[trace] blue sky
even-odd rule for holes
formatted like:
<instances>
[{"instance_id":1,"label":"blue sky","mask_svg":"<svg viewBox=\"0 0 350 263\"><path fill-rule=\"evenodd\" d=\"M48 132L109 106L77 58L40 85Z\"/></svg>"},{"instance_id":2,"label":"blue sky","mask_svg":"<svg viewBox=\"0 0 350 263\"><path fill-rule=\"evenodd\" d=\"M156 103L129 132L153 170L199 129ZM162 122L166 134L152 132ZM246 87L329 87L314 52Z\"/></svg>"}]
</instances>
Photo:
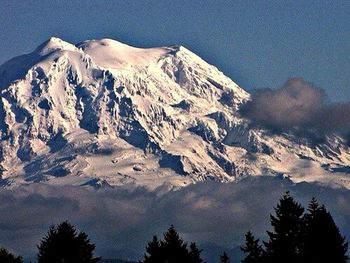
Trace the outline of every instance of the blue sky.
<instances>
[{"instance_id":1,"label":"blue sky","mask_svg":"<svg viewBox=\"0 0 350 263\"><path fill-rule=\"evenodd\" d=\"M193 0L115 1L71 1L60 0L32 1L0 0L0 64L13 57L31 51L50 36L57 36L75 44L87 39L109 37L135 46L146 47L182 44L216 66L247 90L269 87L274 88L281 86L289 77L302 77L318 86L324 88L331 99L339 101L350 100L350 1L297 1L223 1Z\"/></svg>"}]
</instances>

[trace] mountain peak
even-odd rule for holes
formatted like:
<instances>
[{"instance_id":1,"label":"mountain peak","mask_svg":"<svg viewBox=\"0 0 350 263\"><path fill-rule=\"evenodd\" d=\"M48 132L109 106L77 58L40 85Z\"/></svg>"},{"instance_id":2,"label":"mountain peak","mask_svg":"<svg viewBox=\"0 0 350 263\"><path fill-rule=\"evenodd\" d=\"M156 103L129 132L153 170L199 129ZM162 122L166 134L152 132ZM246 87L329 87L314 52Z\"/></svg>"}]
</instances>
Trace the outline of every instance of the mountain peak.
<instances>
[{"instance_id":1,"label":"mountain peak","mask_svg":"<svg viewBox=\"0 0 350 263\"><path fill-rule=\"evenodd\" d=\"M253 128L237 111L250 95L216 68L183 46L174 46L154 48L136 48L111 39L89 40L75 46L56 37L52 37L39 46L34 52L13 59L0 66L0 178L0 184L19 184L49 180L53 183L92 185L114 185L133 184L154 187L164 184L179 186L202 180L231 181L241 176L266 174L291 176L295 180L317 180L311 177L305 179L303 175L316 172L320 175L347 168L350 157L350 149L340 142L330 140L329 144L315 147L301 144L291 138L275 135ZM350 188L350 182L345 174L332 175L330 179ZM297 172L294 167L301 167Z\"/></svg>"},{"instance_id":2,"label":"mountain peak","mask_svg":"<svg viewBox=\"0 0 350 263\"><path fill-rule=\"evenodd\" d=\"M35 49L34 53L41 54L39 55L43 56L47 55L57 50L62 50L77 51L77 48L72 44L61 39L57 37L50 37L49 39L44 42Z\"/></svg>"},{"instance_id":3,"label":"mountain peak","mask_svg":"<svg viewBox=\"0 0 350 263\"><path fill-rule=\"evenodd\" d=\"M82 50L90 48L93 46L99 46L97 45L108 47L112 47L117 49L120 48L126 48L133 49L133 48L137 49L138 48L134 47L131 46L116 40L108 38L105 38L101 39L95 39L87 40L79 44L77 44L77 47L84 49Z\"/></svg>"},{"instance_id":4,"label":"mountain peak","mask_svg":"<svg viewBox=\"0 0 350 263\"><path fill-rule=\"evenodd\" d=\"M100 40L89 40L77 45L78 48L82 49L83 52L91 56L95 63L100 66L105 68L114 69L122 69L130 67L147 65L152 62L157 61L161 57L173 51L169 48L162 47L160 48L139 48L128 45L112 39L105 38Z\"/></svg>"}]
</instances>

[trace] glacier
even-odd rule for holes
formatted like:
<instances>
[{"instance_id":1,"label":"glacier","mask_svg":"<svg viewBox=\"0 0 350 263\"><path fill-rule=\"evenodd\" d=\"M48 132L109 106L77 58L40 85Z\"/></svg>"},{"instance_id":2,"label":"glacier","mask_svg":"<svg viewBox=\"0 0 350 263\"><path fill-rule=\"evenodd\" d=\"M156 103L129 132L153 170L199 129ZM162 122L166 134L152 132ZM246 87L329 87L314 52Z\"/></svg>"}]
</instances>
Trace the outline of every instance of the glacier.
<instances>
[{"instance_id":1,"label":"glacier","mask_svg":"<svg viewBox=\"0 0 350 263\"><path fill-rule=\"evenodd\" d=\"M263 128L251 127L248 120L240 115L239 107L251 99L251 95L220 71L183 46L172 46L157 48L136 48L111 39L89 40L75 45L53 36L28 54L13 58L0 66L0 186L8 188L40 182L52 185L71 185L99 187L130 186L141 186L151 189L159 187L175 189L201 181L211 180L221 182L230 182L251 176L272 176L297 182L315 182L332 186L350 188L350 149L344 139L336 135L329 135L321 145L289 134L275 134Z\"/></svg>"}]
</instances>

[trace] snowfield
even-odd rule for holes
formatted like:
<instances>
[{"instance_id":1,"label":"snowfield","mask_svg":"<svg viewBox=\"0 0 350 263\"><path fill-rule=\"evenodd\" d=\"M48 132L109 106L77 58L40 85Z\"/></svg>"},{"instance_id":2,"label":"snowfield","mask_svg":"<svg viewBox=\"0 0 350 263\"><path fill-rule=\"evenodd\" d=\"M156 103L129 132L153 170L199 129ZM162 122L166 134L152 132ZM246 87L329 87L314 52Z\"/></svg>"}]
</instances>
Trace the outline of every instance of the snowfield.
<instances>
[{"instance_id":1,"label":"snowfield","mask_svg":"<svg viewBox=\"0 0 350 263\"><path fill-rule=\"evenodd\" d=\"M143 49L132 47L111 39L91 40L75 45L53 37L35 49L32 53L14 58L0 66L0 86L1 90L0 111L0 184L5 187L42 182L54 185L78 185L100 187L123 185L142 186L152 189L162 186L169 188L179 188L199 181L210 180L228 182L251 176L268 175L291 179L295 182L317 182L338 187L350 188L350 149L341 137L329 136L324 144L314 144L288 134L276 135L266 130L249 127L249 121L240 116L238 110L241 105L250 99L250 95L224 74L184 47L176 46Z\"/></svg>"}]
</instances>

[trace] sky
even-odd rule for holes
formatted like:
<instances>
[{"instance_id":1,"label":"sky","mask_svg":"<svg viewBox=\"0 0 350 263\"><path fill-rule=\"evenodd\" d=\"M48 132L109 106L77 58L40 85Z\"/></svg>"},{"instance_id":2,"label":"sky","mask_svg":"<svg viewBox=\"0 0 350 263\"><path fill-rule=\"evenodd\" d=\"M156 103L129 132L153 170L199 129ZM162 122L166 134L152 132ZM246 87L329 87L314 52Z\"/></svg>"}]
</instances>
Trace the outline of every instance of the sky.
<instances>
[{"instance_id":1,"label":"sky","mask_svg":"<svg viewBox=\"0 0 350 263\"><path fill-rule=\"evenodd\" d=\"M303 1L297 0L289 1L253 1L195 0L187 1L181 0L108 1L104 0L92 1L61 0L33 1L0 0L0 64L15 56L30 52L51 36L56 36L74 44L89 39L111 38L137 47L149 47L181 44L216 66L246 90L251 91L262 88L279 88L288 78L301 77L319 87L325 89L331 101L350 101L350 95L350 1Z\"/></svg>"},{"instance_id":2,"label":"sky","mask_svg":"<svg viewBox=\"0 0 350 263\"><path fill-rule=\"evenodd\" d=\"M90 1L60 0L32 1L0 0L0 64L15 56L30 52L52 35L73 43L77 43L89 39L111 38L137 47L149 47L181 44L216 66L245 89L250 90L260 89L252 103L259 114L262 109L284 114L270 99L262 105L259 94L266 94L266 87L276 88L271 97L290 101L289 86L284 84L288 78L295 78L313 94L319 94L318 87L323 88L332 101L350 101L350 1L297 1L237 1L209 0L110 1L102 0ZM242 243L245 230L251 229L259 236L264 237L269 215L281 194L289 188L305 206L312 195L318 196L332 211L342 231L350 233L350 191L322 187L317 184L295 184L275 178L254 178L239 184L217 184L213 182L201 183L165 194L137 189L133 192L106 189L94 192L74 187L65 187L58 189L53 186L36 185L11 191L0 191L0 245L26 256L33 256L35 246L46 232L50 224L68 220L87 232L96 244L98 255L138 258L143 254L145 243L156 233L160 235L170 224L174 224L186 240L193 241L215 243L226 249ZM289 123L266 120L254 115L256 122L276 128L288 127ZM301 100L308 104L313 101L323 109L324 101L302 95ZM311 110L306 119L313 119L321 113ZM350 103L345 118L350 119ZM321 118L322 123L329 123L328 118ZM297 104L291 103L290 108L294 110ZM306 123L297 119L296 123ZM297 78L304 78L306 83Z\"/></svg>"}]
</instances>

